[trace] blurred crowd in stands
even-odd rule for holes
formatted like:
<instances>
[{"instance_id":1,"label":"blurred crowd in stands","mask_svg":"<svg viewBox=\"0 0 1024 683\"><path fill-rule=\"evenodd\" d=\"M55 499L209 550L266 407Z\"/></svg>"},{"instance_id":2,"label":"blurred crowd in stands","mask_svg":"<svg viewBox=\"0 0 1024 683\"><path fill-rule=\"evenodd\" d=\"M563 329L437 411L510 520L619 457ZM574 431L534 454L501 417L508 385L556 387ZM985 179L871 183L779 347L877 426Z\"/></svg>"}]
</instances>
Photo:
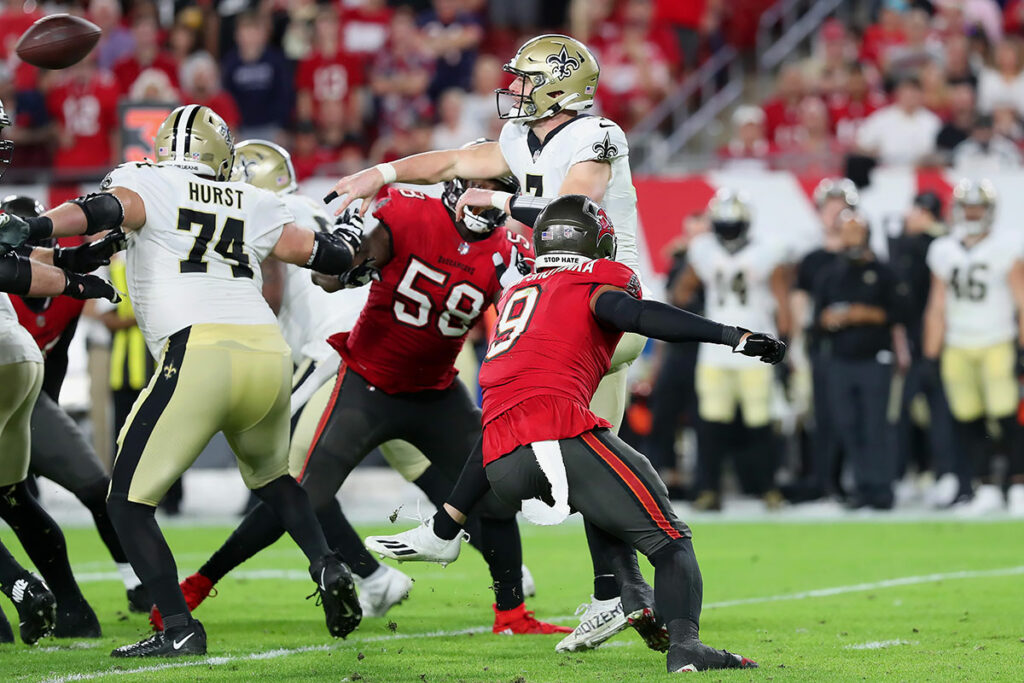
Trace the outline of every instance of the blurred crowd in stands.
<instances>
[{"instance_id":1,"label":"blurred crowd in stands","mask_svg":"<svg viewBox=\"0 0 1024 683\"><path fill-rule=\"evenodd\" d=\"M1020 0L881 0L866 27L831 19L821 26L811 55L780 68L772 95L758 106L739 107L731 118L733 131L718 155L723 166L790 170L802 174L843 174L864 177L873 165L951 166L965 174L1021 167L1024 142L1024 3Z\"/></svg>"},{"instance_id":2,"label":"blurred crowd in stands","mask_svg":"<svg viewBox=\"0 0 1024 683\"><path fill-rule=\"evenodd\" d=\"M333 175L431 148L456 146L478 137L496 137L501 122L495 116L494 88L504 84L501 68L525 38L547 30L569 31L598 53L602 68L599 107L627 127L637 121L706 53L728 39L752 45L757 15L771 0L515 0L333 0L284 0L194 1L112 0L42 3L44 10L79 12L104 30L99 46L86 60L62 72L43 72L17 59L12 48L23 31L44 14L36 1L6 0L0 13L0 98L17 119L15 172L52 167L59 177L101 175L118 159L118 102L199 103L213 107L242 139L255 136L273 139L290 148L300 178L319 173Z\"/></svg>"}]
</instances>

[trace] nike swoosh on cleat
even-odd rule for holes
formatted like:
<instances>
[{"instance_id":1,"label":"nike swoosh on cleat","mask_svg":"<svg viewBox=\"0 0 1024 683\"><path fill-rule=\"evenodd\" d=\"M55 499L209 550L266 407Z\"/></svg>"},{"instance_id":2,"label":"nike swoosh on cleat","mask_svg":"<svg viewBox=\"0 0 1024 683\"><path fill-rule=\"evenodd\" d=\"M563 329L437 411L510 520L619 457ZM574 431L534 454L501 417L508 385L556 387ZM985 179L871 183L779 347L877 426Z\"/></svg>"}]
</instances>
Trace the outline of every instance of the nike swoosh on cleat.
<instances>
[{"instance_id":1,"label":"nike swoosh on cleat","mask_svg":"<svg viewBox=\"0 0 1024 683\"><path fill-rule=\"evenodd\" d=\"M321 575L319 583L321 590L326 590L326 585L324 580L326 568L324 568L326 567L322 568Z\"/></svg>"},{"instance_id":2,"label":"nike swoosh on cleat","mask_svg":"<svg viewBox=\"0 0 1024 683\"><path fill-rule=\"evenodd\" d=\"M174 649L177 650L183 646L194 636L196 632L191 632L184 638L180 641L176 640L172 643Z\"/></svg>"}]
</instances>

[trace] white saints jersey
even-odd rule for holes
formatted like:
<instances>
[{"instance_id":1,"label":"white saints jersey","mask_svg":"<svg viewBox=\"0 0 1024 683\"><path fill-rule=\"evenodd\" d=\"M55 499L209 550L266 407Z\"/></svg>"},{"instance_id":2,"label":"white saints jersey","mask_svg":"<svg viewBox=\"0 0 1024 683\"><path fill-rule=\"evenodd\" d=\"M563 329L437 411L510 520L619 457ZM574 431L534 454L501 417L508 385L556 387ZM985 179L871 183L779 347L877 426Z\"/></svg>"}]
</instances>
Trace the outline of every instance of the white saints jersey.
<instances>
[{"instance_id":1,"label":"white saints jersey","mask_svg":"<svg viewBox=\"0 0 1024 683\"><path fill-rule=\"evenodd\" d=\"M770 280L773 270L785 260L784 248L767 242L753 241L734 253L726 249L714 234L704 233L692 238L687 251L687 260L703 284L705 292L705 316L717 322L743 327L747 329L775 333L776 302L770 288ZM761 364L757 359L734 353L724 344L700 344L697 362L720 367L752 367Z\"/></svg>"},{"instance_id":2,"label":"white saints jersey","mask_svg":"<svg viewBox=\"0 0 1024 683\"><path fill-rule=\"evenodd\" d=\"M341 290L335 293L328 293L311 281L311 271L287 263L282 301L278 318L283 334L293 353L293 360L298 363L307 358L320 362L337 353L326 341L334 333L351 331L368 297L369 287ZM298 194L288 194L281 197L298 226L317 231L329 229L334 223L319 202ZM373 219L367 214L365 226L368 230Z\"/></svg>"},{"instance_id":3,"label":"white saints jersey","mask_svg":"<svg viewBox=\"0 0 1024 683\"><path fill-rule=\"evenodd\" d=\"M139 194L145 205L146 223L137 231L128 231L126 265L128 289L138 324L154 357L159 358L168 336L194 324L276 324L275 316L262 295L261 262L271 254L285 226L293 218L279 198L272 193L241 182L216 182L168 165L144 163L126 163L111 172L103 182L103 188L124 187Z\"/></svg>"},{"instance_id":4,"label":"white saints jersey","mask_svg":"<svg viewBox=\"0 0 1024 683\"><path fill-rule=\"evenodd\" d=\"M578 115L549 133L542 145L525 122L509 121L503 126L499 139L500 148L506 162L521 186L521 192L525 195L556 197L571 167L578 163L588 161L609 162L611 167L611 178L601 204L611 220L617 239L617 259L639 274L639 255L637 239L637 223L636 194L632 181L628 158L628 143L622 129L610 119L591 115Z\"/></svg>"},{"instance_id":5,"label":"white saints jersey","mask_svg":"<svg viewBox=\"0 0 1024 683\"><path fill-rule=\"evenodd\" d=\"M932 273L946 284L945 344L959 348L978 348L1012 340L1016 337L1015 307L1008 277L1014 263L1023 256L1019 239L1011 230L990 233L970 248L966 248L957 236L944 236L933 241L928 251L927 262Z\"/></svg>"},{"instance_id":6,"label":"white saints jersey","mask_svg":"<svg viewBox=\"0 0 1024 683\"><path fill-rule=\"evenodd\" d=\"M42 354L31 335L20 323L16 312L7 294L0 292L0 365L4 365L28 361L43 362Z\"/></svg>"}]
</instances>

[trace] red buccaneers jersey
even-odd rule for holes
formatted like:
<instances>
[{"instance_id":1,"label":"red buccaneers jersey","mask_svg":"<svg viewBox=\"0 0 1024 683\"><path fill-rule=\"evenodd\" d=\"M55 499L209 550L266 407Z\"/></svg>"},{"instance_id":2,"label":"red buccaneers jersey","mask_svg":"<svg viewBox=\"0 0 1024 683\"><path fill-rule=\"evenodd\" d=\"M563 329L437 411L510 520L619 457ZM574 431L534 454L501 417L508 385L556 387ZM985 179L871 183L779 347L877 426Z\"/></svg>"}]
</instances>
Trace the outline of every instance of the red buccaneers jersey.
<instances>
[{"instance_id":1,"label":"red buccaneers jersey","mask_svg":"<svg viewBox=\"0 0 1024 683\"><path fill-rule=\"evenodd\" d=\"M594 316L590 308L592 293L603 284L623 288L638 299L642 296L639 281L631 269L617 262L601 258L575 266L547 270L528 276L503 294L498 305L498 317L478 379L483 390L484 456L485 465L521 446L539 441L571 438L596 427L611 427L609 423L593 414L588 407L603 375L608 371L612 354L623 333L603 326Z\"/></svg>"},{"instance_id":2,"label":"red buccaneers jersey","mask_svg":"<svg viewBox=\"0 0 1024 683\"><path fill-rule=\"evenodd\" d=\"M508 264L512 245L532 256L527 241L502 227L480 241L463 241L442 202L412 190L391 188L375 208L374 215L390 233L392 242L392 259L381 269L381 279L372 283L368 299L352 331L332 336L328 341L339 351L348 368L388 394L448 388L457 374L453 365L467 333L501 290L493 258L496 253Z\"/></svg>"},{"instance_id":3,"label":"red buccaneers jersey","mask_svg":"<svg viewBox=\"0 0 1024 683\"><path fill-rule=\"evenodd\" d=\"M11 301L17 313L21 325L30 332L39 347L45 355L50 351L60 338L68 326L73 321L81 314L85 302L66 296L61 296L51 299L45 309L39 312L31 310L19 296L12 296Z\"/></svg>"}]
</instances>

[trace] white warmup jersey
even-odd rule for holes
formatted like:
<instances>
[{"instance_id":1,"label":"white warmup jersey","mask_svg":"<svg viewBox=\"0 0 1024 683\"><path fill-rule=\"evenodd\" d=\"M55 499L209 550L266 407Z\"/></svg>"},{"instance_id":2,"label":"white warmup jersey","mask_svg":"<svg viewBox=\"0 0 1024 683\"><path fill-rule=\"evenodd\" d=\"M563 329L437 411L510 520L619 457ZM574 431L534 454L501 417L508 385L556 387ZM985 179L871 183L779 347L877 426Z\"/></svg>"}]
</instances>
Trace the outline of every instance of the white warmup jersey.
<instances>
[{"instance_id":1,"label":"white warmup jersey","mask_svg":"<svg viewBox=\"0 0 1024 683\"><path fill-rule=\"evenodd\" d=\"M1008 279L1013 264L1023 256L1019 239L1011 230L990 233L969 249L958 238L951 235L935 239L929 247L927 262L931 272L945 283L946 309L945 344L958 348L979 348L1012 340L1016 337L1015 306Z\"/></svg>"},{"instance_id":2,"label":"white warmup jersey","mask_svg":"<svg viewBox=\"0 0 1024 683\"><path fill-rule=\"evenodd\" d=\"M326 341L334 333L351 331L368 297L369 287L341 290L335 293L328 293L312 282L310 270L286 263L283 297L278 318L285 338L293 352L293 359L297 364L306 358L321 362L337 353ZM290 194L281 198L299 226L315 231L326 230L334 224L320 203L301 195ZM367 231L375 220L367 214L365 227Z\"/></svg>"},{"instance_id":3,"label":"white warmup jersey","mask_svg":"<svg viewBox=\"0 0 1024 683\"><path fill-rule=\"evenodd\" d=\"M637 239L637 226L636 193L632 183L628 157L628 143L622 129L611 120L599 116L578 115L549 133L542 145L524 122L510 121L503 126L498 142L506 162L519 183L523 194L556 198L571 166L581 162L590 161L609 162L611 167L611 178L601 204L608 214L616 233L617 245L616 260L625 264L639 274L639 255Z\"/></svg>"},{"instance_id":4,"label":"white warmup jersey","mask_svg":"<svg viewBox=\"0 0 1024 683\"><path fill-rule=\"evenodd\" d=\"M743 327L755 331L775 332L776 301L771 292L770 281L772 273L785 259L785 248L763 241L752 241L734 254L724 248L716 236L705 232L693 238L688 248L687 259L704 285L705 293L705 315L716 322ZM752 367L762 365L758 359L737 354L725 345L701 343L698 353L698 363L706 365L737 368Z\"/></svg>"},{"instance_id":5,"label":"white warmup jersey","mask_svg":"<svg viewBox=\"0 0 1024 683\"><path fill-rule=\"evenodd\" d=\"M42 354L30 333L20 324L15 310L7 294L0 292L0 365L4 365L28 361L43 363Z\"/></svg>"},{"instance_id":6,"label":"white warmup jersey","mask_svg":"<svg viewBox=\"0 0 1024 683\"><path fill-rule=\"evenodd\" d=\"M124 187L141 195L148 219L142 229L128 232L126 263L129 292L139 326L154 357L159 358L167 338L192 324L276 324L275 316L262 295L261 262L271 253L281 234L283 226L294 219L275 194L241 182L216 182L168 165L143 163L126 163L109 173L102 188Z\"/></svg>"}]
</instances>

